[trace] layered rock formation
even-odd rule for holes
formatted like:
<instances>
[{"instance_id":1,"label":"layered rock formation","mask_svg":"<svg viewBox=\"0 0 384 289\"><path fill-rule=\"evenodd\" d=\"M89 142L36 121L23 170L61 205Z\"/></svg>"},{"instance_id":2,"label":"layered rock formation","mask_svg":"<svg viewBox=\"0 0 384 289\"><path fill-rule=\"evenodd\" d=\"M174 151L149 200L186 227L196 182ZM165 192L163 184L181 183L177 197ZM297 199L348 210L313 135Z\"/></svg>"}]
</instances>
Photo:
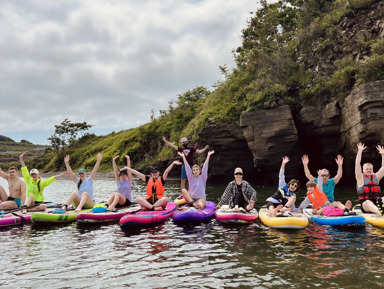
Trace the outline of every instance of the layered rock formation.
<instances>
[{"instance_id":1,"label":"layered rock formation","mask_svg":"<svg viewBox=\"0 0 384 289\"><path fill-rule=\"evenodd\" d=\"M281 158L285 155L289 156L291 160L286 169L286 178L298 178L305 181L301 159L302 154L308 154L310 159L310 170L314 176L319 168L329 168L333 177L336 173L337 167L335 160L338 154L344 155L344 175L341 183L354 185L354 165L356 150L356 144L360 141L369 147L363 153L363 162L372 162L377 171L381 165L381 158L375 147L379 144L384 145L384 81L377 81L362 85L354 89L350 95L341 103L335 100L322 107L308 105L303 107L291 106L284 104L273 108L263 109L253 112L247 112L242 115L240 121L240 126L233 124L212 124L202 129L199 135L199 142L200 146L206 143L216 150L216 155L211 160L211 174L214 179L220 178L225 179L232 178L234 167L239 166L248 172L248 178L259 184L276 185L278 172L281 164ZM201 156L202 163L205 156Z\"/></svg>"}]
</instances>

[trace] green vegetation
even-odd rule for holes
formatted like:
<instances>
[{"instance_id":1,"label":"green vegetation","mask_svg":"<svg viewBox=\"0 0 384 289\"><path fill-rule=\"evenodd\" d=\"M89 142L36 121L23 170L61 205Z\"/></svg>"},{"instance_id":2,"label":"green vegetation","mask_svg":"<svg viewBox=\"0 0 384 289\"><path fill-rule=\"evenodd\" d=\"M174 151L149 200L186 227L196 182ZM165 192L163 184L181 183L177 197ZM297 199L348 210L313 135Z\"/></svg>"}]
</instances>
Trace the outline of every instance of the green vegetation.
<instances>
[{"instance_id":1,"label":"green vegetation","mask_svg":"<svg viewBox=\"0 0 384 289\"><path fill-rule=\"evenodd\" d=\"M102 170L111 171L111 158L119 153L121 162L124 162L124 154L130 154L134 168L140 168L175 156L174 151L163 144L162 135L178 145L181 137L185 136L193 140L197 139L199 130L208 123L224 121L237 123L242 112L258 110L267 102L282 100L291 105L310 103L325 103L332 98L343 99L355 86L375 80L384 79L384 40L375 37L359 44L366 52L364 58L353 57L347 53L335 53L334 45L341 41L337 33L338 25L343 18L348 17L352 22L359 10L368 8L379 0L281 0L271 4L263 0L261 8L254 13L247 26L242 32L242 45L233 51L237 67L230 72L225 65L219 67L226 79L214 84L214 92L200 86L179 95L175 102L170 102L167 110L160 110L158 119L155 111L151 110L151 121L137 128L110 134L102 137L91 135L85 135L78 140L70 139L61 150L54 146L42 157L34 160L33 165L48 170L64 170L63 159L66 154L70 154L73 167L93 167L98 152L103 152ZM318 67L325 63L326 68Z\"/></svg>"}]
</instances>

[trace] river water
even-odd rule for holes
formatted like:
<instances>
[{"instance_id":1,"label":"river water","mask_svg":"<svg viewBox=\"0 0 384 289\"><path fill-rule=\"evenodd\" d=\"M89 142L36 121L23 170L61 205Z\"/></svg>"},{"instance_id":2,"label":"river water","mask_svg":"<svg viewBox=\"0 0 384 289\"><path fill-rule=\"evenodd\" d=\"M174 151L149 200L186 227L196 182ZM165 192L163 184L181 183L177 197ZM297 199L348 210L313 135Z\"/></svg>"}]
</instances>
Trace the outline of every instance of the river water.
<instances>
[{"instance_id":1,"label":"river water","mask_svg":"<svg viewBox=\"0 0 384 289\"><path fill-rule=\"evenodd\" d=\"M79 228L76 224L42 229L27 225L1 230L0 235L2 271L0 275L0 288L208 288L382 288L384 279L384 265L382 261L384 250L384 230L367 225L364 229L343 229L311 224L306 230L288 231L270 229L259 223L240 228L228 228L220 226L214 219L208 224L192 228L183 228L174 225L171 219L161 226L126 236L117 224L93 228ZM64 202L71 191L75 189L74 183L67 179L59 179L45 190L46 200ZM95 196L97 201L105 201L114 190L116 185L113 179L103 178L95 181ZM225 185L207 186L207 199L216 203L224 190ZM168 189L168 196L172 199L179 195L179 180L169 180L166 185ZM262 205L264 201L275 189L256 187L258 194L257 206ZM338 190L337 195L339 200L355 199L355 192L350 190ZM133 198L142 195L144 191L143 181L134 181Z\"/></svg>"}]
</instances>

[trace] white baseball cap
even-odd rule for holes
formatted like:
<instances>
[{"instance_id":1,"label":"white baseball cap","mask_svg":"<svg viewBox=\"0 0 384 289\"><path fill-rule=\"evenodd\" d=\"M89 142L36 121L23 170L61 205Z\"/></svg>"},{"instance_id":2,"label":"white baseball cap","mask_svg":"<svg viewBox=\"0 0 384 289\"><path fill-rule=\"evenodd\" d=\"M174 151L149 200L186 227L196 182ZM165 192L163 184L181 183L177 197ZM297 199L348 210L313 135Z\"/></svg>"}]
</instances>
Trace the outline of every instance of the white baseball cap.
<instances>
[{"instance_id":1,"label":"white baseball cap","mask_svg":"<svg viewBox=\"0 0 384 289\"><path fill-rule=\"evenodd\" d=\"M181 137L181 142L187 142L189 140L185 137L183 137L182 139Z\"/></svg>"},{"instance_id":2,"label":"white baseball cap","mask_svg":"<svg viewBox=\"0 0 384 289\"><path fill-rule=\"evenodd\" d=\"M33 169L30 171L30 175L33 174L39 174L39 171L37 169Z\"/></svg>"}]
</instances>

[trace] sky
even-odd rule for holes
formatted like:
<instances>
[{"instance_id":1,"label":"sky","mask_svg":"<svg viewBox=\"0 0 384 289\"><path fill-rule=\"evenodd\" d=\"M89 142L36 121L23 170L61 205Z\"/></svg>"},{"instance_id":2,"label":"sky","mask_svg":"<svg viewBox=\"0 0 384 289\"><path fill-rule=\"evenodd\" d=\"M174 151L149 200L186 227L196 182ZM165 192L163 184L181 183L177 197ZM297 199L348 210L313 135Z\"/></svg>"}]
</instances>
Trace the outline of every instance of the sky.
<instances>
[{"instance_id":1,"label":"sky","mask_svg":"<svg viewBox=\"0 0 384 289\"><path fill-rule=\"evenodd\" d=\"M86 122L95 126L90 131L101 135L137 127L150 121L151 110L167 109L170 101L176 101L177 95L201 85L213 90L212 85L223 78L219 66L225 65L230 69L235 66L232 51L241 45L241 31L246 27L251 15L260 5L256 0L66 0L2 0L0 7L0 133L17 141L24 139L36 144L48 144L47 138L54 133L54 125L59 124L66 118L74 122Z\"/></svg>"}]
</instances>

